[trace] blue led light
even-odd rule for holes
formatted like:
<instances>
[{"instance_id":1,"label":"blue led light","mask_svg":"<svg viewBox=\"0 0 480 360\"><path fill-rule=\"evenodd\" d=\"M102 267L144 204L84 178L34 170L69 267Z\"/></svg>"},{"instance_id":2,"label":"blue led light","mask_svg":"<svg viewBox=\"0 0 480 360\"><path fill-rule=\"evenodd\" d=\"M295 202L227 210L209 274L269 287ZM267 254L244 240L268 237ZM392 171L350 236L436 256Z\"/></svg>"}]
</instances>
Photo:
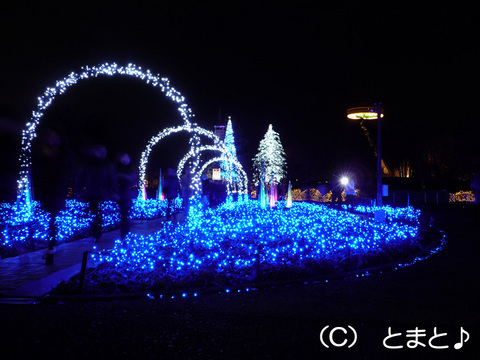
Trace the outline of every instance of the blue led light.
<instances>
[{"instance_id":1,"label":"blue led light","mask_svg":"<svg viewBox=\"0 0 480 360\"><path fill-rule=\"evenodd\" d=\"M412 208L392 208L387 206L380 208L358 206L351 212L331 208L325 205L302 202L296 202L288 209L285 201L278 201L276 208L261 209L260 202L243 199L239 201L228 201L214 209L205 209L195 201L192 205L190 215L184 223L165 222L160 231L144 236L131 233L122 241L115 241L114 248L108 251L93 252L91 256L97 264L101 264L104 275L112 271L126 278L143 274L149 277L181 280L191 278L198 274L210 274L212 278L221 277L227 294L231 291L231 287L254 282L262 271L275 271L281 269L305 269L307 265L325 261L336 264L349 257L377 254L390 247L415 245L419 239L419 223L420 211ZM72 200L68 200L64 209L57 218L62 241L87 231L92 220L87 204ZM4 224L9 224L1 233L1 246L7 247L16 242L26 240L27 224L22 216L15 218L15 207L2 204L0 210ZM164 200L134 200L131 217L163 216L165 210ZM35 229L36 236L45 237L48 229L49 214L41 210L37 203L33 202L32 207L37 223ZM102 206L105 227L112 227L119 223L118 208L114 202L105 202ZM385 222L375 222L372 216L363 216L358 214L373 215L378 209L385 210L386 218ZM397 269L416 263L443 249L443 244L428 255L416 258L408 264L398 264ZM186 291L181 297L189 296ZM247 287L246 292L252 289Z\"/></svg>"},{"instance_id":2,"label":"blue led light","mask_svg":"<svg viewBox=\"0 0 480 360\"><path fill-rule=\"evenodd\" d=\"M0 235L0 247L12 247L25 241L30 237L45 243L47 239L50 214L41 209L39 202L33 201L31 205L31 211L27 212L17 208L16 204L0 203L0 224L2 228ZM82 238L88 236L90 227L93 220L87 203L74 200L66 200L64 209L58 215L56 219L57 235L56 239L58 243ZM166 212L166 201L151 199L143 201L135 199L130 212L130 219L150 219L165 216ZM101 213L104 232L119 227L120 215L118 204L112 201L101 202ZM173 205L178 211L182 205L182 200L178 197Z\"/></svg>"},{"instance_id":3,"label":"blue led light","mask_svg":"<svg viewBox=\"0 0 480 360\"><path fill-rule=\"evenodd\" d=\"M149 272L180 279L194 273L205 271L212 271L218 275L234 278L241 282L255 280L256 267L269 268L304 268L305 264L325 260L339 261L348 254L352 256L370 254L382 251L385 246L395 246L416 241L419 233L418 212L402 209L388 209L388 221L381 223L364 220L357 215L318 204L296 203L287 211L284 202L279 202L275 209L261 210L258 201L241 201L221 205L216 209L194 210L186 222L178 224L168 223L156 233L148 236L128 235L123 244L117 243L108 256L93 255L96 261L110 264L116 271L135 272ZM363 207L364 212L374 211ZM242 274L241 277L231 274Z\"/></svg>"}]
</instances>

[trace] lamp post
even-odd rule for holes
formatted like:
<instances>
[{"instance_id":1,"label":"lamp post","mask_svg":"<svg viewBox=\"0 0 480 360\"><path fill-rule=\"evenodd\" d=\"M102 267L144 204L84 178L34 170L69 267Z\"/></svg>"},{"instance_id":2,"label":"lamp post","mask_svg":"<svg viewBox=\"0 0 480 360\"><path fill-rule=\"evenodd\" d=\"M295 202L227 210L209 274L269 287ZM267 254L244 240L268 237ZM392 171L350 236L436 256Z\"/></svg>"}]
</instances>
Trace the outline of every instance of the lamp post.
<instances>
[{"instance_id":1,"label":"lamp post","mask_svg":"<svg viewBox=\"0 0 480 360\"><path fill-rule=\"evenodd\" d=\"M377 103L372 107L359 107L351 108L347 110L347 118L355 120L378 120L377 123L377 195L376 202L377 206L382 206L382 154L381 131L381 118L384 117L381 103Z\"/></svg>"}]
</instances>

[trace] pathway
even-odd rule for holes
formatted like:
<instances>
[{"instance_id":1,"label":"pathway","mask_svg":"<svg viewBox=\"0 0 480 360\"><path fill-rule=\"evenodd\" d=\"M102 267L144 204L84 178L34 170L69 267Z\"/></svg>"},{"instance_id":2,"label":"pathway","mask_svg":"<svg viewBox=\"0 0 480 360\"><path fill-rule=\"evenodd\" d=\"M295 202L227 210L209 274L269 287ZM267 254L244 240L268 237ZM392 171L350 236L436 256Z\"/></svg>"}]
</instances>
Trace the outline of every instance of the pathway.
<instances>
[{"instance_id":1,"label":"pathway","mask_svg":"<svg viewBox=\"0 0 480 360\"><path fill-rule=\"evenodd\" d=\"M83 253L86 251L91 251L109 249L113 248L115 241L120 238L120 230L114 230L103 234L101 241L95 244L92 237L87 238L68 243L64 243L57 246L54 259L54 264L47 266L41 256L45 253L45 249L27 253L18 256L0 260L0 298L40 297L48 293L62 281L67 280L76 274L80 272ZM131 222L131 232L140 235L148 235L160 229L165 218L150 220L135 220ZM183 213L178 214L178 221L184 221Z\"/></svg>"}]
</instances>

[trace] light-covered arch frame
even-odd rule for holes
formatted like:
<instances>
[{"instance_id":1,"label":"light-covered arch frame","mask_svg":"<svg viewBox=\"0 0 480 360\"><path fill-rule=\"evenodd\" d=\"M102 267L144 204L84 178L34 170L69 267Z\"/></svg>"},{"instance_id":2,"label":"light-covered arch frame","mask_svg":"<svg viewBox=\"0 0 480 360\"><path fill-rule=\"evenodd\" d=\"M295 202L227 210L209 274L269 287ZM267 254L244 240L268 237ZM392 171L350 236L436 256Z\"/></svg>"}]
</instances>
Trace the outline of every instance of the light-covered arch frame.
<instances>
[{"instance_id":1,"label":"light-covered arch frame","mask_svg":"<svg viewBox=\"0 0 480 360\"><path fill-rule=\"evenodd\" d=\"M202 150L215 150L220 151L224 156L220 159L231 161L243 173L245 180L244 190L246 191L248 181L242 166L226 147L223 141L211 131L209 131L200 127L195 124L189 124L180 126L167 128L151 138L141 156L139 168L139 198L144 197L144 193L143 190L145 186L146 168L147 167L150 154L156 144L166 137L172 134L184 131L194 134L191 139L197 138L193 141L191 141L191 148L185 157L181 160L179 166L185 163L187 158L194 157L194 163L192 183L194 193L198 193L200 186L200 177L205 169L203 167L201 171L197 171L199 160L199 155ZM214 141L214 145L210 145L200 146L199 142L198 135L204 136ZM179 172L177 167L177 177Z\"/></svg>"},{"instance_id":2,"label":"light-covered arch frame","mask_svg":"<svg viewBox=\"0 0 480 360\"><path fill-rule=\"evenodd\" d=\"M242 166L235 158L230 160L234 165L240 173L241 180L243 180L239 182L239 194L248 194L248 179L247 175ZM228 160L230 159L223 157L216 157L212 158L205 162L199 170L195 174L193 178L193 182L199 182L201 176L208 166L213 163ZM230 184L231 183L227 182L227 191L230 195Z\"/></svg>"},{"instance_id":3,"label":"light-covered arch frame","mask_svg":"<svg viewBox=\"0 0 480 360\"><path fill-rule=\"evenodd\" d=\"M46 88L43 95L38 98L37 108L32 113L30 120L26 123L26 127L22 132L22 144L20 156L20 169L19 180L17 180L18 190L18 199L21 204L29 206L31 197L30 190L29 176L31 164L31 156L32 142L36 135L36 129L39 124L44 112L53 102L57 95L62 95L70 87L78 83L79 81L100 76L113 76L118 75L135 77L154 87L159 88L164 95L175 103L179 105L178 110L183 120L183 126L187 127L191 126L191 120L194 115L181 93L171 86L168 78L155 75L149 70L142 70L142 68L130 63L126 66L120 66L115 63L105 63L98 66L86 66L82 68L82 72L78 73L73 72L63 79L56 81L55 86Z\"/></svg>"},{"instance_id":4,"label":"light-covered arch frame","mask_svg":"<svg viewBox=\"0 0 480 360\"><path fill-rule=\"evenodd\" d=\"M177 177L180 181L185 165L189 159L193 157L198 156L198 154L204 151L218 151L223 152L223 150L221 147L213 145L203 145L205 146L201 146L196 150L192 148L186 155L181 159L177 167Z\"/></svg>"},{"instance_id":5,"label":"light-covered arch frame","mask_svg":"<svg viewBox=\"0 0 480 360\"><path fill-rule=\"evenodd\" d=\"M198 159L196 163L195 170L198 166L199 158L200 153L204 151L218 151L222 153L222 160L227 161L233 163L238 160L236 158L229 150L226 146L205 145L199 147L196 149L192 148L180 161L177 168L177 177L180 181L186 162L193 157ZM233 179L228 182L227 189L228 195L232 192L238 192L232 189L235 183L239 183L239 181ZM203 169L200 174L201 175L205 169ZM244 171L242 167L240 171ZM238 187L241 188L241 186Z\"/></svg>"}]
</instances>

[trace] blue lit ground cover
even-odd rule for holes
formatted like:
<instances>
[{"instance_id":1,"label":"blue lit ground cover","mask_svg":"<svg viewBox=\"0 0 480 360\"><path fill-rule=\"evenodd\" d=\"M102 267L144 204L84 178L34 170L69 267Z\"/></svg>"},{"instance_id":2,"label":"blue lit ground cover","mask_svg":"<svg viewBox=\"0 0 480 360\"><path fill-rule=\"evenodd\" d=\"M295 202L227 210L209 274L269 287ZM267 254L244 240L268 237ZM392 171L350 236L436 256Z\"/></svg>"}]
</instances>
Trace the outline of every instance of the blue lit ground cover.
<instances>
[{"instance_id":1,"label":"blue lit ground cover","mask_svg":"<svg viewBox=\"0 0 480 360\"><path fill-rule=\"evenodd\" d=\"M130 234L123 243L118 241L113 250L106 253L94 254L94 259L99 265L86 277L85 293L104 293L204 289L246 285L254 283L317 276L378 265L406 257L422 248L420 232L419 211L412 208L398 209L386 207L387 219L385 223L374 222L372 218L318 204L296 203L288 210L281 201L275 209L260 209L258 201L244 201L224 204L213 210L193 211L187 222L178 224L167 222L161 230L148 236ZM354 211L365 214L372 213L376 210L369 207L359 207ZM72 279L72 284L77 283L78 279Z\"/></svg>"},{"instance_id":2,"label":"blue lit ground cover","mask_svg":"<svg viewBox=\"0 0 480 360\"><path fill-rule=\"evenodd\" d=\"M30 212L18 211L15 203L0 203L0 257L4 258L18 255L25 252L41 249L46 247L50 214L42 209L38 201L34 201ZM89 236L90 226L93 220L87 203L74 200L66 200L64 209L59 214L56 219L57 232L57 243L69 242ZM144 201L134 199L130 214L131 219L151 219L165 216L167 202L153 199ZM119 227L120 213L117 203L110 201L101 202L101 212L103 223L103 230L108 231ZM181 206L181 200L179 197L176 202L177 209Z\"/></svg>"}]
</instances>

